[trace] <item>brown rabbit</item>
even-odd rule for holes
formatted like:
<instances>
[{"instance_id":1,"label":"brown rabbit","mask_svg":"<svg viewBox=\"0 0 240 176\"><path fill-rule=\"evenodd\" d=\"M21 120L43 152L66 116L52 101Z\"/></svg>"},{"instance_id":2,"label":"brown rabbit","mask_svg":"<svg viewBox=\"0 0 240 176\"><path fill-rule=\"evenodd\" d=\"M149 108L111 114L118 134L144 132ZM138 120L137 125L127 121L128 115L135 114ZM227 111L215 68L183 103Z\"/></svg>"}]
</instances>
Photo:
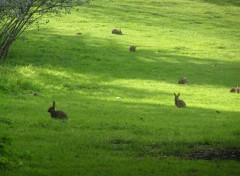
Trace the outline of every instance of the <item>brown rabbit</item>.
<instances>
[{"instance_id":1,"label":"brown rabbit","mask_svg":"<svg viewBox=\"0 0 240 176\"><path fill-rule=\"evenodd\" d=\"M180 94L179 92L177 96L174 92L175 100L175 105L179 108L185 108L186 107L186 103L182 100L179 99Z\"/></svg>"},{"instance_id":2,"label":"brown rabbit","mask_svg":"<svg viewBox=\"0 0 240 176\"><path fill-rule=\"evenodd\" d=\"M53 101L53 106L48 109L48 111L51 115L52 118L60 119L67 120L68 118L65 112L61 111L56 111L55 108L55 101Z\"/></svg>"},{"instance_id":3,"label":"brown rabbit","mask_svg":"<svg viewBox=\"0 0 240 176\"><path fill-rule=\"evenodd\" d=\"M182 78L177 82L180 84L187 84L189 82L187 78Z\"/></svg>"},{"instance_id":4,"label":"brown rabbit","mask_svg":"<svg viewBox=\"0 0 240 176\"><path fill-rule=\"evenodd\" d=\"M231 92L233 93L237 93L237 88L233 87L235 88L231 88L230 91Z\"/></svg>"},{"instance_id":5,"label":"brown rabbit","mask_svg":"<svg viewBox=\"0 0 240 176\"><path fill-rule=\"evenodd\" d=\"M230 92L235 93L240 93L240 89L237 85L237 87L234 87L230 89Z\"/></svg>"},{"instance_id":6,"label":"brown rabbit","mask_svg":"<svg viewBox=\"0 0 240 176\"><path fill-rule=\"evenodd\" d=\"M136 51L136 46L133 45L129 47L129 51L134 52Z\"/></svg>"},{"instance_id":7,"label":"brown rabbit","mask_svg":"<svg viewBox=\"0 0 240 176\"><path fill-rule=\"evenodd\" d=\"M120 28L120 30L116 29L113 29L112 32L112 34L122 35L122 32Z\"/></svg>"}]
</instances>

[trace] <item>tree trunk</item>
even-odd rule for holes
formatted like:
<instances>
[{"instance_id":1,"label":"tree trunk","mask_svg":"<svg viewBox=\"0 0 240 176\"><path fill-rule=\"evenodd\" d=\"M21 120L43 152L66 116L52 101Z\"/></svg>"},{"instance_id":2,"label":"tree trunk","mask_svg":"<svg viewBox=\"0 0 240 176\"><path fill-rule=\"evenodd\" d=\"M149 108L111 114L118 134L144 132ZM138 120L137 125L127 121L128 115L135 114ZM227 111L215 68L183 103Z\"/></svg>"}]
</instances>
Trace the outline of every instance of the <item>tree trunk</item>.
<instances>
[{"instance_id":1,"label":"tree trunk","mask_svg":"<svg viewBox=\"0 0 240 176\"><path fill-rule=\"evenodd\" d=\"M9 39L2 47L0 51L0 59L2 59L6 60L10 46L13 42L13 40Z\"/></svg>"}]
</instances>

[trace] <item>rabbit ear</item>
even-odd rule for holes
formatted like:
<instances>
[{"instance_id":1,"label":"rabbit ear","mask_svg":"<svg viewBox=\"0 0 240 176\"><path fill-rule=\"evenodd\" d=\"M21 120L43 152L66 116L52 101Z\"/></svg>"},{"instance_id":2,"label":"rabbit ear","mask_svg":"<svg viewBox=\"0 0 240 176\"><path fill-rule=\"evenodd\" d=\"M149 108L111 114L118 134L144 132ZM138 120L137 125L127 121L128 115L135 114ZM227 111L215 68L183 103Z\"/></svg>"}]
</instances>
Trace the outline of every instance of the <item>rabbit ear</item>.
<instances>
[{"instance_id":1,"label":"rabbit ear","mask_svg":"<svg viewBox=\"0 0 240 176\"><path fill-rule=\"evenodd\" d=\"M179 92L177 96L180 96L180 94Z\"/></svg>"},{"instance_id":2,"label":"rabbit ear","mask_svg":"<svg viewBox=\"0 0 240 176\"><path fill-rule=\"evenodd\" d=\"M55 107L55 101L53 101L53 107Z\"/></svg>"},{"instance_id":3,"label":"rabbit ear","mask_svg":"<svg viewBox=\"0 0 240 176\"><path fill-rule=\"evenodd\" d=\"M176 96L176 93L174 93L174 96Z\"/></svg>"}]
</instances>

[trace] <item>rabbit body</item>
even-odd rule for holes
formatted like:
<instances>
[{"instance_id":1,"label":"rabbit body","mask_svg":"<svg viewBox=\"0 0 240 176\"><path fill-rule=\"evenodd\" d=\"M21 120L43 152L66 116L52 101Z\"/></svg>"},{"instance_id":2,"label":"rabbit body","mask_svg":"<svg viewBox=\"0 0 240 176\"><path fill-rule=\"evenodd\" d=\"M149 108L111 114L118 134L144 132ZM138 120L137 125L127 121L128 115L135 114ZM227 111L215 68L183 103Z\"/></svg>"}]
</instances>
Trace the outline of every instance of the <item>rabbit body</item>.
<instances>
[{"instance_id":1,"label":"rabbit body","mask_svg":"<svg viewBox=\"0 0 240 176\"><path fill-rule=\"evenodd\" d=\"M55 100L53 103L53 106L48 109L48 111L51 115L52 118L59 119L63 119L64 120L68 119L67 114L65 112L61 111L56 111L55 108Z\"/></svg>"},{"instance_id":2,"label":"rabbit body","mask_svg":"<svg viewBox=\"0 0 240 176\"><path fill-rule=\"evenodd\" d=\"M116 29L113 29L112 32L112 34L122 35L122 32L120 28L120 30Z\"/></svg>"},{"instance_id":3,"label":"rabbit body","mask_svg":"<svg viewBox=\"0 0 240 176\"><path fill-rule=\"evenodd\" d=\"M178 83L181 84L187 84L189 82L187 78L181 78Z\"/></svg>"},{"instance_id":4,"label":"rabbit body","mask_svg":"<svg viewBox=\"0 0 240 176\"><path fill-rule=\"evenodd\" d=\"M177 96L174 92L175 100L175 105L179 108L185 108L186 107L186 103L182 100L179 99L180 94L179 92Z\"/></svg>"},{"instance_id":5,"label":"rabbit body","mask_svg":"<svg viewBox=\"0 0 240 176\"><path fill-rule=\"evenodd\" d=\"M129 51L134 52L136 51L136 46L130 46L129 49Z\"/></svg>"},{"instance_id":6,"label":"rabbit body","mask_svg":"<svg viewBox=\"0 0 240 176\"><path fill-rule=\"evenodd\" d=\"M233 87L235 88L231 88L230 91L230 92L235 93L240 93L240 87Z\"/></svg>"}]
</instances>

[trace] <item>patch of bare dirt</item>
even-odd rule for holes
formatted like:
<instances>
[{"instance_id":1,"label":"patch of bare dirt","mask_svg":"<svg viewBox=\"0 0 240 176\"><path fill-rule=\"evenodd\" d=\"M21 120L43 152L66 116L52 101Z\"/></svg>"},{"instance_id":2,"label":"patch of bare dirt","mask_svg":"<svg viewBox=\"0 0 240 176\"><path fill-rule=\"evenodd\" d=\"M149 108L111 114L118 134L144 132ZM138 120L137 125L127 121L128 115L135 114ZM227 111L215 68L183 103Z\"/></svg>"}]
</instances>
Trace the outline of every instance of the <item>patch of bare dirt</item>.
<instances>
[{"instance_id":1,"label":"patch of bare dirt","mask_svg":"<svg viewBox=\"0 0 240 176\"><path fill-rule=\"evenodd\" d=\"M165 158L173 156L189 160L204 160L208 161L223 160L231 160L239 162L240 160L240 148L217 148L209 144L187 144L185 148L183 146L180 150L177 146L171 146L172 150L168 150L166 146L157 144L155 145L144 145L141 152L137 154L137 157L142 158L146 157L161 158Z\"/></svg>"},{"instance_id":2,"label":"patch of bare dirt","mask_svg":"<svg viewBox=\"0 0 240 176\"><path fill-rule=\"evenodd\" d=\"M215 160L234 160L239 162L240 160L240 148L229 148L225 149L215 149L199 150L193 151L189 153L184 155L183 157L188 159L199 160L210 160L208 161Z\"/></svg>"}]
</instances>

